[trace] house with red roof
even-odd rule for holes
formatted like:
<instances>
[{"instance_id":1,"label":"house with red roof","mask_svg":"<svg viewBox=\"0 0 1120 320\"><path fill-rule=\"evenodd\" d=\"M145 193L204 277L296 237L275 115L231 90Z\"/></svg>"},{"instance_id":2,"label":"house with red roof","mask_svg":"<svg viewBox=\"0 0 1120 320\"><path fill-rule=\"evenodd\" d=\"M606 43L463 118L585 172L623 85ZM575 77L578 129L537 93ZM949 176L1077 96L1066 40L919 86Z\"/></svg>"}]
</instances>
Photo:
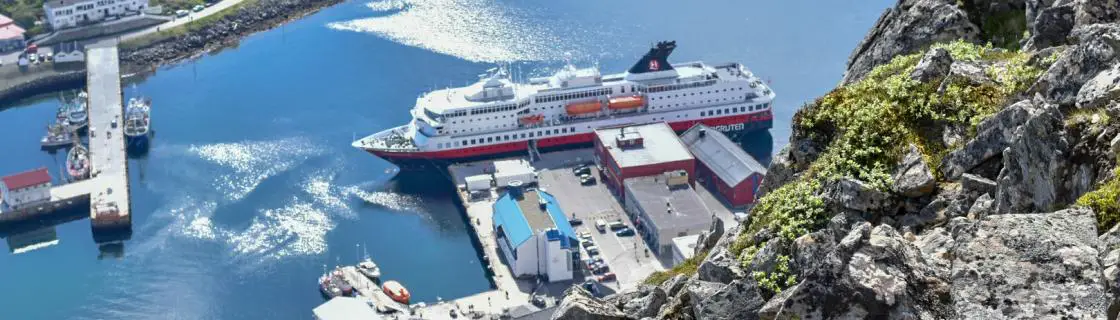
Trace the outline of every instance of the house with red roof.
<instances>
[{"instance_id":1,"label":"house with red roof","mask_svg":"<svg viewBox=\"0 0 1120 320\"><path fill-rule=\"evenodd\" d=\"M4 15L0 15L0 52L5 52L17 50L21 50L26 46L25 37L25 30L14 23L12 19Z\"/></svg>"},{"instance_id":2,"label":"house with red roof","mask_svg":"<svg viewBox=\"0 0 1120 320\"><path fill-rule=\"evenodd\" d=\"M48 170L44 167L7 176L0 178L0 193L5 204L11 208L17 209L25 205L37 203L50 200L50 192L52 179Z\"/></svg>"}]
</instances>

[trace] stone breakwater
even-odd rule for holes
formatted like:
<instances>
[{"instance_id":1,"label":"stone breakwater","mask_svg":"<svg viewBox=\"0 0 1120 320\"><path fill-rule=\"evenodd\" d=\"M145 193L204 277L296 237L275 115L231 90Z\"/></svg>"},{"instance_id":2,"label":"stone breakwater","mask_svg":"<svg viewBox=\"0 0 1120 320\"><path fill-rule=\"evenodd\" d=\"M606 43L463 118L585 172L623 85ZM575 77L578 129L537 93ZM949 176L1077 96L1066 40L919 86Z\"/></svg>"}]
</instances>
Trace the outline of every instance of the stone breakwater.
<instances>
[{"instance_id":1,"label":"stone breakwater","mask_svg":"<svg viewBox=\"0 0 1120 320\"><path fill-rule=\"evenodd\" d=\"M51 71L43 72L36 72L36 74L14 76L11 83L0 89L0 108L7 106L16 101L39 94L82 87L86 81L86 73L83 67L80 69L55 72Z\"/></svg>"},{"instance_id":2,"label":"stone breakwater","mask_svg":"<svg viewBox=\"0 0 1120 320\"><path fill-rule=\"evenodd\" d=\"M186 32L137 47L122 48L121 57L122 67L125 74L154 70L160 66L173 63L235 44L243 37L258 32L267 30L314 12L322 8L341 2L341 0L258 0L229 9L235 11L216 18L206 18L207 22Z\"/></svg>"}]
</instances>

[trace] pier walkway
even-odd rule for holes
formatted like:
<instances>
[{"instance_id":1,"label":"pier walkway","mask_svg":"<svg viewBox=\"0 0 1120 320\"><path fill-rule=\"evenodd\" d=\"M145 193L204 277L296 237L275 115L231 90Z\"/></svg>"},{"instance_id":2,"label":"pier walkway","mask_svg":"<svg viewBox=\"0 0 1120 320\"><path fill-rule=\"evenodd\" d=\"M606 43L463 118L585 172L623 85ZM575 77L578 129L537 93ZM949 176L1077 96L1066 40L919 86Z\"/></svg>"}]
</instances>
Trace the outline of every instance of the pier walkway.
<instances>
[{"instance_id":1,"label":"pier walkway","mask_svg":"<svg viewBox=\"0 0 1120 320\"><path fill-rule=\"evenodd\" d=\"M88 80L90 145L92 182L87 190L90 194L91 220L94 227L130 227L131 223L130 211L131 207L128 179L128 166L122 116L124 109L120 77L119 54L115 41L107 40L87 47L87 74Z\"/></svg>"}]
</instances>

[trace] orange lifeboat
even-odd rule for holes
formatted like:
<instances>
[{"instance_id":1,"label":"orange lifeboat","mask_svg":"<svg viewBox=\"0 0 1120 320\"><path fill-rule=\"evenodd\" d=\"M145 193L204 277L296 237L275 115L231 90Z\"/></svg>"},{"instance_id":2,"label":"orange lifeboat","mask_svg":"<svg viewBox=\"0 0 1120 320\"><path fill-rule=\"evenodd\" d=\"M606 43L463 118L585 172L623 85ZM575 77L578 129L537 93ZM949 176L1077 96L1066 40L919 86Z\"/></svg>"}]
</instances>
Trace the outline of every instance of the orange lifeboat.
<instances>
[{"instance_id":1,"label":"orange lifeboat","mask_svg":"<svg viewBox=\"0 0 1120 320\"><path fill-rule=\"evenodd\" d=\"M598 101L588 101L584 102L580 102L572 103L566 106L566 110L569 115L582 115L586 114L595 113L601 111L601 103Z\"/></svg>"},{"instance_id":2,"label":"orange lifeboat","mask_svg":"<svg viewBox=\"0 0 1120 320\"><path fill-rule=\"evenodd\" d=\"M519 118L519 120L520 124L525 125L530 125L539 123L543 121L544 117L543 115L531 115Z\"/></svg>"},{"instance_id":3,"label":"orange lifeboat","mask_svg":"<svg viewBox=\"0 0 1120 320\"><path fill-rule=\"evenodd\" d=\"M608 107L612 110L621 110L632 109L641 107L645 105L645 99L641 96L636 95L632 96L614 98L610 99Z\"/></svg>"},{"instance_id":4,"label":"orange lifeboat","mask_svg":"<svg viewBox=\"0 0 1120 320\"><path fill-rule=\"evenodd\" d=\"M382 289L384 293L388 295L392 300L405 304L409 304L410 298L410 292L399 283L395 281L386 281L383 285Z\"/></svg>"}]
</instances>

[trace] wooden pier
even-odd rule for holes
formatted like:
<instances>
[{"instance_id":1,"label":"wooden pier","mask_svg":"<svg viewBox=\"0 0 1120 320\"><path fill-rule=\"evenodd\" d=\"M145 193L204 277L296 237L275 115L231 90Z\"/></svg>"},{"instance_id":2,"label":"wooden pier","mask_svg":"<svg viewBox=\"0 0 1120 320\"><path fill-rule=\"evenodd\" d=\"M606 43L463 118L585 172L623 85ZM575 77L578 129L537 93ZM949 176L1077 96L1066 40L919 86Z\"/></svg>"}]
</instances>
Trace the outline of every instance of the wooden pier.
<instances>
[{"instance_id":1,"label":"wooden pier","mask_svg":"<svg viewBox=\"0 0 1120 320\"><path fill-rule=\"evenodd\" d=\"M91 166L91 179L53 186L50 191L50 199L0 212L0 225L33 222L57 211L88 203L92 227L96 230L131 230L131 214L130 187L128 181L128 167L125 137L123 133L123 117L124 107L121 87L118 49L114 41L108 40L88 46L87 59L89 131Z\"/></svg>"}]
</instances>

